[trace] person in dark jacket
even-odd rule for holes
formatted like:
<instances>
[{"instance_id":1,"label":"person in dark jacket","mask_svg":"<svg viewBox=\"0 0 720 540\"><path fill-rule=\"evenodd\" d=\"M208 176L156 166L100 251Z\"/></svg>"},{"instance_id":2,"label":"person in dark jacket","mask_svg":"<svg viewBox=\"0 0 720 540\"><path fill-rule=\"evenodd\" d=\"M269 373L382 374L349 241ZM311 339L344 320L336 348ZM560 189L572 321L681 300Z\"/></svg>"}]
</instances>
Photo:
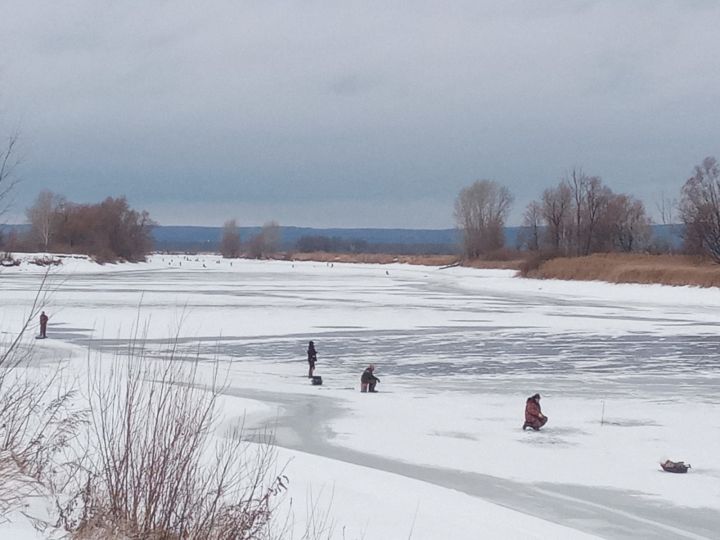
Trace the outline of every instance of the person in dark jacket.
<instances>
[{"instance_id":1,"label":"person in dark jacket","mask_svg":"<svg viewBox=\"0 0 720 540\"><path fill-rule=\"evenodd\" d=\"M535 394L526 400L525 416L525 422L523 425L523 430L529 427L536 431L546 424L548 418L542 413L540 405L540 394Z\"/></svg>"},{"instance_id":2,"label":"person in dark jacket","mask_svg":"<svg viewBox=\"0 0 720 540\"><path fill-rule=\"evenodd\" d=\"M47 325L49 318L45 313L46 312L42 311L39 318L40 324L40 338L44 338L48 337L46 335Z\"/></svg>"},{"instance_id":3,"label":"person in dark jacket","mask_svg":"<svg viewBox=\"0 0 720 540\"><path fill-rule=\"evenodd\" d=\"M364 371L361 376L361 392L365 393L368 392L377 392L375 389L376 384L380 382L380 379L375 376L374 373L375 366L371 363Z\"/></svg>"},{"instance_id":4,"label":"person in dark jacket","mask_svg":"<svg viewBox=\"0 0 720 540\"><path fill-rule=\"evenodd\" d=\"M316 360L317 362L317 353L313 341L309 341L307 352L308 362L309 365L308 378L312 378L313 376Z\"/></svg>"}]
</instances>

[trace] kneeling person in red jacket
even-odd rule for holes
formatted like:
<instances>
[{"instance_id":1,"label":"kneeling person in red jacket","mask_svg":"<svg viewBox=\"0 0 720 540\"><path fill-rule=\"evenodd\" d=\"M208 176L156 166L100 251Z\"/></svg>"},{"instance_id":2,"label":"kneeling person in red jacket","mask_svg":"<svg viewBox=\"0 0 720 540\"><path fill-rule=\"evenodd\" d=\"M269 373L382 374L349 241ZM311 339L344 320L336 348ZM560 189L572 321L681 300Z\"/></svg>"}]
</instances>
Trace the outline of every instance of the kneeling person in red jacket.
<instances>
[{"instance_id":1,"label":"kneeling person in red jacket","mask_svg":"<svg viewBox=\"0 0 720 540\"><path fill-rule=\"evenodd\" d=\"M540 405L540 397L539 393L527 398L525 412L525 422L523 425L523 430L529 427L537 431L546 424L548 418L542 413Z\"/></svg>"}]
</instances>

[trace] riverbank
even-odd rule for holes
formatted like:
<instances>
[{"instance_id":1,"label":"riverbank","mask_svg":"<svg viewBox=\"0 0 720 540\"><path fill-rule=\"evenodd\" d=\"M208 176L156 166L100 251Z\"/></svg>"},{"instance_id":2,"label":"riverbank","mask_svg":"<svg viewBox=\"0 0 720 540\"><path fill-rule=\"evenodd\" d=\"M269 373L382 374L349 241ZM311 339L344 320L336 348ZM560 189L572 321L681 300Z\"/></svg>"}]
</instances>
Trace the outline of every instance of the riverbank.
<instances>
[{"instance_id":1,"label":"riverbank","mask_svg":"<svg viewBox=\"0 0 720 540\"><path fill-rule=\"evenodd\" d=\"M720 265L701 257L678 255L664 255L609 253L595 254L582 257L560 257L542 261L533 262L534 255L527 255L525 259L516 257L505 260L490 260L480 259L464 260L454 255L404 255L382 254L344 254L317 252L313 253L295 253L284 258L294 260L333 263L389 264L394 263L442 267L447 266L461 266L470 268L518 270L523 277L538 279L554 279L576 281L602 281L612 283L645 284L656 284L678 286L720 287Z\"/></svg>"}]
</instances>

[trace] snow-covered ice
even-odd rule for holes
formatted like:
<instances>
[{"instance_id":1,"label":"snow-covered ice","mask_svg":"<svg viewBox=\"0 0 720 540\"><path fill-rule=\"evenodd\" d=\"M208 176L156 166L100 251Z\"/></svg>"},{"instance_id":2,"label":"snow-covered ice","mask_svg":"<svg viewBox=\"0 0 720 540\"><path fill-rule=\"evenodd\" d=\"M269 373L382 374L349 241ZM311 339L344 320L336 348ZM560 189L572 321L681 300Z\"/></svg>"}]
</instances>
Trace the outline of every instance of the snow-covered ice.
<instances>
[{"instance_id":1,"label":"snow-covered ice","mask_svg":"<svg viewBox=\"0 0 720 540\"><path fill-rule=\"evenodd\" d=\"M87 346L101 354L120 351L138 317L147 325L147 343L160 358L180 325L184 351L230 363L230 381L223 409L224 425L244 417L250 429L273 425L281 462L286 462L298 529L310 500L329 508L337 538L419 539L454 538L716 538L720 529L720 386L719 289L530 280L514 278L512 272L469 269L263 261L230 261L211 256L155 255L148 263L98 266L81 259L70 259L52 272L47 290L48 339L34 343L39 359L84 357ZM0 271L0 329L16 331L37 289L43 269L25 265ZM540 432L522 432L524 399L538 391L550 423ZM311 338L316 342L322 386L309 385L304 347ZM359 372L372 361L382 381L377 395L359 393ZM688 475L661 473L658 463L666 458L692 463Z\"/></svg>"}]
</instances>

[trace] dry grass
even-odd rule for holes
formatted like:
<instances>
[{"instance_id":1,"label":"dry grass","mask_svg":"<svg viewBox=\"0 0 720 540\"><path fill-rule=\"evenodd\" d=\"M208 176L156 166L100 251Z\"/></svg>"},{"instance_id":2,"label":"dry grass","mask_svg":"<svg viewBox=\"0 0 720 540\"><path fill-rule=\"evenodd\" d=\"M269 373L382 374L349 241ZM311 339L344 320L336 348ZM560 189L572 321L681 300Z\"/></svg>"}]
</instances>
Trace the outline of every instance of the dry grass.
<instances>
[{"instance_id":1,"label":"dry grass","mask_svg":"<svg viewBox=\"0 0 720 540\"><path fill-rule=\"evenodd\" d=\"M473 259L474 260L463 261L462 266L481 269L503 269L518 270L523 261L522 259L502 260L495 260Z\"/></svg>"},{"instance_id":2,"label":"dry grass","mask_svg":"<svg viewBox=\"0 0 720 540\"><path fill-rule=\"evenodd\" d=\"M289 260L298 261L307 261L336 263L351 263L384 264L398 263L418 265L435 266L445 266L457 263L458 259L455 255L410 255L343 253L312 252L310 253L293 253L285 257Z\"/></svg>"},{"instance_id":3,"label":"dry grass","mask_svg":"<svg viewBox=\"0 0 720 540\"><path fill-rule=\"evenodd\" d=\"M332 263L350 263L383 264L400 263L405 264L440 267L458 265L475 268L490 269L511 269L518 270L523 260L515 255L509 258L501 257L492 257L485 259L462 260L456 255L412 255L378 254L331 253L323 252L312 252L310 253L298 253L288 254L285 259L295 261L308 261Z\"/></svg>"},{"instance_id":4,"label":"dry grass","mask_svg":"<svg viewBox=\"0 0 720 540\"><path fill-rule=\"evenodd\" d=\"M528 272L527 277L546 279L581 280L596 280L617 283L654 283L679 286L688 285L703 287L720 287L720 265L695 257L675 255L613 254L595 254L584 257L568 258L564 257L552 259L544 262L536 269Z\"/></svg>"}]
</instances>

